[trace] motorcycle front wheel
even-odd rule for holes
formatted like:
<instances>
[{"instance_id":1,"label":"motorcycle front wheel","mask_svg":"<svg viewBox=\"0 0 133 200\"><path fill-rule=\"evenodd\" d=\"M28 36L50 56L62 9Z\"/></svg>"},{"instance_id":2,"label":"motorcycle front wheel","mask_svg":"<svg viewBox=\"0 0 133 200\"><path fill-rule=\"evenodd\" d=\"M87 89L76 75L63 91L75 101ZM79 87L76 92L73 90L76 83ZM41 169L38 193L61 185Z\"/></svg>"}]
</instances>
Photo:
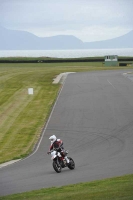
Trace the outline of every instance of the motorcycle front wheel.
<instances>
[{"instance_id":1,"label":"motorcycle front wheel","mask_svg":"<svg viewBox=\"0 0 133 200\"><path fill-rule=\"evenodd\" d=\"M68 165L68 168L72 170L75 168L75 164L74 160L70 157L68 157L68 158L70 162Z\"/></svg>"},{"instance_id":2,"label":"motorcycle front wheel","mask_svg":"<svg viewBox=\"0 0 133 200\"><path fill-rule=\"evenodd\" d=\"M60 173L62 169L61 166L62 165L57 165L57 164L54 160L53 162L53 166L54 170L58 173Z\"/></svg>"}]
</instances>

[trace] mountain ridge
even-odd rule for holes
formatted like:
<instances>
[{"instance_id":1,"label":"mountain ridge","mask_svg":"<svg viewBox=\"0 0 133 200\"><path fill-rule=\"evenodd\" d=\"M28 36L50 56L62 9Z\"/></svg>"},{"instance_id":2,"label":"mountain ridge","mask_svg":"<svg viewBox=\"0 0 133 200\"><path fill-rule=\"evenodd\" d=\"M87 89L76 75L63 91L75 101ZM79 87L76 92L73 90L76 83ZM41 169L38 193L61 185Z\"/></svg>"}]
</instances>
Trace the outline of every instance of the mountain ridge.
<instances>
[{"instance_id":1,"label":"mountain ridge","mask_svg":"<svg viewBox=\"0 0 133 200\"><path fill-rule=\"evenodd\" d=\"M89 42L84 42L78 38L72 35L60 35L48 37L39 37L33 34L26 31L14 30L7 29L1 26L0 27L0 50L54 50L58 49L62 50L69 49L88 49L117 48L133 48L133 30L126 34L118 37L106 40L97 41Z\"/></svg>"}]
</instances>

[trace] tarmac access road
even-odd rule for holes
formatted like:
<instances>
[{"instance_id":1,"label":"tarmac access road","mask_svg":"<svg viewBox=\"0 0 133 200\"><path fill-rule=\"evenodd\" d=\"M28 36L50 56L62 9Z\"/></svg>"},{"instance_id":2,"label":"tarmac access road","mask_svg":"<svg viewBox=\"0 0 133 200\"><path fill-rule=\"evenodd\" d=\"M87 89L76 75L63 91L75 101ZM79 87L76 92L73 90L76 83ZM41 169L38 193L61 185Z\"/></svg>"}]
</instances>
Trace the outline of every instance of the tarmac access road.
<instances>
[{"instance_id":1,"label":"tarmac access road","mask_svg":"<svg viewBox=\"0 0 133 200\"><path fill-rule=\"evenodd\" d=\"M53 109L40 141L35 152L27 158L16 163L2 168L0 170L0 194L1 196L49 187L60 186L82 182L85 182L129 174L133 174L133 78L132 80L133 74L125 70L121 71L108 71L76 73L68 75ZM76 166L75 170L63 169L61 173L57 173L53 170L51 158L47 153L50 144L49 137L54 134L63 140L65 149L69 150L68 156L72 157L75 160Z\"/></svg>"}]
</instances>

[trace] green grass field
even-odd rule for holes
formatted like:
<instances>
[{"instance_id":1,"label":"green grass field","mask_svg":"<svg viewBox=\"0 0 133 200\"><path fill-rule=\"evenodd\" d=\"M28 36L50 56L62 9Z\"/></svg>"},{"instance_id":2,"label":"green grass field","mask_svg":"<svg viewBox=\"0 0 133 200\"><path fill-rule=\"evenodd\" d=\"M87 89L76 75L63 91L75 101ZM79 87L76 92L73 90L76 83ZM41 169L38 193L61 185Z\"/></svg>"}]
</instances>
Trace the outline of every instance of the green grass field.
<instances>
[{"instance_id":1,"label":"green grass field","mask_svg":"<svg viewBox=\"0 0 133 200\"><path fill-rule=\"evenodd\" d=\"M61 199L68 200L132 200L133 198L133 175L127 175L125 176L119 177L97 181L90 182L71 185L60 187L55 188L57 187L43 189L24 193L18 194L2 197L0 197L0 200L54 200L63 200Z\"/></svg>"}]
</instances>

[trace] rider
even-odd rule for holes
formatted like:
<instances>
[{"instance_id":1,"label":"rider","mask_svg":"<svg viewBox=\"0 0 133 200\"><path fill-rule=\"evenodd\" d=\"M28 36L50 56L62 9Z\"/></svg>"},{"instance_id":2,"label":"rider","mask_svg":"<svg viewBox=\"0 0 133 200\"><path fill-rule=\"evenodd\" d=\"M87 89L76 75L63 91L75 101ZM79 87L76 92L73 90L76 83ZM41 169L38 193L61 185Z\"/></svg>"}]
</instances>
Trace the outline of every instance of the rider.
<instances>
[{"instance_id":1,"label":"rider","mask_svg":"<svg viewBox=\"0 0 133 200\"><path fill-rule=\"evenodd\" d=\"M60 152L61 155L64 159L65 157L66 162L69 163L69 159L67 157L64 149L62 140L58 139L57 138L55 135L52 135L52 137L51 135L49 139L51 140L50 152L52 149L56 149L59 153Z\"/></svg>"}]
</instances>

